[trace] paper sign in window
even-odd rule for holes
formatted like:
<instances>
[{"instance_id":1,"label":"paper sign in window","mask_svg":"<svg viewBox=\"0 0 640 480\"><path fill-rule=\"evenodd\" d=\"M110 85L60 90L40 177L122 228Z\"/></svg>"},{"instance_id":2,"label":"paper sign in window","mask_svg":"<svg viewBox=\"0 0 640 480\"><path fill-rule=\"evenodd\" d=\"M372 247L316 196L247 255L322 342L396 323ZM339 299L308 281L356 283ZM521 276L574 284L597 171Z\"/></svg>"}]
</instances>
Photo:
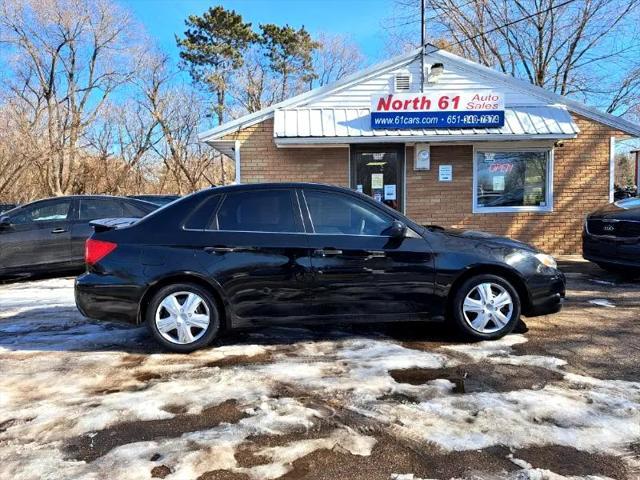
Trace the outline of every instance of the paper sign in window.
<instances>
[{"instance_id":1,"label":"paper sign in window","mask_svg":"<svg viewBox=\"0 0 640 480\"><path fill-rule=\"evenodd\" d=\"M384 185L384 199L387 200L395 200L397 199L396 192L396 185L394 184L386 184L388 185Z\"/></svg>"},{"instance_id":2,"label":"paper sign in window","mask_svg":"<svg viewBox=\"0 0 640 480\"><path fill-rule=\"evenodd\" d=\"M374 189L382 189L384 184L383 175L382 173L375 173L371 175L371 188Z\"/></svg>"},{"instance_id":3,"label":"paper sign in window","mask_svg":"<svg viewBox=\"0 0 640 480\"><path fill-rule=\"evenodd\" d=\"M494 176L493 179L493 191L496 191L501 192L505 190L505 177L504 175L500 175L498 176Z\"/></svg>"}]
</instances>

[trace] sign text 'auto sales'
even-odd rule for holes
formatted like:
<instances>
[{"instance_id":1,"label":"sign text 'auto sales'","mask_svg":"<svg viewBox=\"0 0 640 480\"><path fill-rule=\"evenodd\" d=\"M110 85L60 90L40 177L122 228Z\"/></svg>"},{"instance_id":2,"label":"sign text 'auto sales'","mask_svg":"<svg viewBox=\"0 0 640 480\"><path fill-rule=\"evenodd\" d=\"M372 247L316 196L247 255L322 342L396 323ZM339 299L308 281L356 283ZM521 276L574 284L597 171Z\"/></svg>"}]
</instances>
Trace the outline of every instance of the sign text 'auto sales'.
<instances>
[{"instance_id":1,"label":"sign text 'auto sales'","mask_svg":"<svg viewBox=\"0 0 640 480\"><path fill-rule=\"evenodd\" d=\"M504 126L504 97L502 93L490 90L462 91L437 90L421 93L410 93L375 95L371 97L371 125L373 129L420 129L449 128L454 129L477 128L498 128Z\"/></svg>"}]
</instances>

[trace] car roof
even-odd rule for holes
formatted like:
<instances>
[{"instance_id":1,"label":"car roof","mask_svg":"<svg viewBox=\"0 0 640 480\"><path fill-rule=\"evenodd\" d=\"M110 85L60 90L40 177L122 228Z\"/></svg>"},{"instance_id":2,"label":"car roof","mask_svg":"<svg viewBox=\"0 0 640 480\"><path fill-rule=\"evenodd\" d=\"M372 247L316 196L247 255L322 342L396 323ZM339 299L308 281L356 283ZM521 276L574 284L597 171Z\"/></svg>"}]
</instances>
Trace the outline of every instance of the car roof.
<instances>
[{"instance_id":1,"label":"car roof","mask_svg":"<svg viewBox=\"0 0 640 480\"><path fill-rule=\"evenodd\" d=\"M275 188L309 188L338 191L347 191L351 192L354 191L346 187L342 187L334 185L320 183L302 182L260 182L258 183L252 183L236 184L221 186L216 186L205 189L202 191L211 192L213 191L218 192L240 190L262 189Z\"/></svg>"},{"instance_id":2,"label":"car roof","mask_svg":"<svg viewBox=\"0 0 640 480\"><path fill-rule=\"evenodd\" d=\"M29 206L37 203L56 200L73 199L117 199L130 201L134 202L138 202L142 204L152 205L156 206L151 202L147 201L123 196L107 195L89 195L81 194L79 195L69 195L65 196L49 197L40 199L27 203L23 204L19 206L20 208Z\"/></svg>"}]
</instances>

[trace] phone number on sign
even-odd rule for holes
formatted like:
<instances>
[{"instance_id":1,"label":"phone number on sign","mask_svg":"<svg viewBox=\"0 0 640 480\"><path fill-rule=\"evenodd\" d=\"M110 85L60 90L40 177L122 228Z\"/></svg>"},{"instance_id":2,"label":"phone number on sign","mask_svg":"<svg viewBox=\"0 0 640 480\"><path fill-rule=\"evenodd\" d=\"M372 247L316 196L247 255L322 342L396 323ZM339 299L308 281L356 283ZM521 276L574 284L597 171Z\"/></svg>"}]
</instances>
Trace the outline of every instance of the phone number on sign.
<instances>
[{"instance_id":1,"label":"phone number on sign","mask_svg":"<svg viewBox=\"0 0 640 480\"><path fill-rule=\"evenodd\" d=\"M449 125L454 125L461 124L465 125L469 124L474 125L494 125L499 124L501 120L500 115L494 114L451 114L446 116L446 123Z\"/></svg>"},{"instance_id":2,"label":"phone number on sign","mask_svg":"<svg viewBox=\"0 0 640 480\"><path fill-rule=\"evenodd\" d=\"M468 112L405 112L401 113L389 112L371 112L372 128L396 128L400 129L421 128L498 128L504 125L504 112L486 112L482 113Z\"/></svg>"}]
</instances>

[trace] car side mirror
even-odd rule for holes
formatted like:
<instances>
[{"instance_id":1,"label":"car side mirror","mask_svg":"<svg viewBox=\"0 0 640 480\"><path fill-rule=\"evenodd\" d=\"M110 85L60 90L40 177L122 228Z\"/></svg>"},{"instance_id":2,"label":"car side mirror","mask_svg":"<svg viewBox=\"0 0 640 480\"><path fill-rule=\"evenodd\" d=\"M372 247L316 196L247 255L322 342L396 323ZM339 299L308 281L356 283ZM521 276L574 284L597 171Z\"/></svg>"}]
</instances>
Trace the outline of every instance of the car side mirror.
<instances>
[{"instance_id":1,"label":"car side mirror","mask_svg":"<svg viewBox=\"0 0 640 480\"><path fill-rule=\"evenodd\" d=\"M387 230L387 234L392 238L405 238L407 231L407 226L403 223L395 219Z\"/></svg>"},{"instance_id":2,"label":"car side mirror","mask_svg":"<svg viewBox=\"0 0 640 480\"><path fill-rule=\"evenodd\" d=\"M11 222L10 217L6 216L1 216L0 219L0 229L4 229L9 227L11 226Z\"/></svg>"}]
</instances>

